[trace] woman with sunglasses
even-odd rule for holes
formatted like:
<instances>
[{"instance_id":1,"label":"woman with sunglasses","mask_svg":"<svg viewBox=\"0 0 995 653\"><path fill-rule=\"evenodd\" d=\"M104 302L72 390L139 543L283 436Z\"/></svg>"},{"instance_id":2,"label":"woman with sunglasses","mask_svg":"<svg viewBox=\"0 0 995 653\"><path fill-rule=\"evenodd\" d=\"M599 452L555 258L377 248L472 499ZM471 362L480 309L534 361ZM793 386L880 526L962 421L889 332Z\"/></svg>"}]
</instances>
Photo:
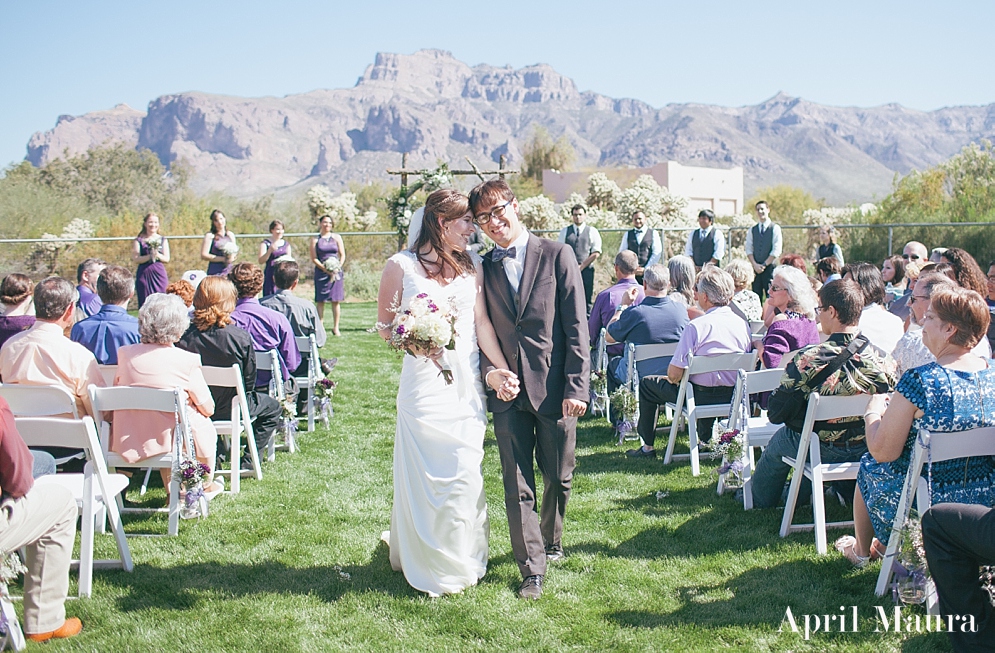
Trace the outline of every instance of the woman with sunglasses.
<instances>
[{"instance_id":1,"label":"woman with sunglasses","mask_svg":"<svg viewBox=\"0 0 995 653\"><path fill-rule=\"evenodd\" d=\"M779 367L784 354L820 342L819 332L815 320L815 309L818 304L818 299L806 275L795 267L788 265L776 267L768 291L767 305L773 309L774 314L761 343L758 347L762 363L764 368L771 369Z\"/></svg>"}]
</instances>

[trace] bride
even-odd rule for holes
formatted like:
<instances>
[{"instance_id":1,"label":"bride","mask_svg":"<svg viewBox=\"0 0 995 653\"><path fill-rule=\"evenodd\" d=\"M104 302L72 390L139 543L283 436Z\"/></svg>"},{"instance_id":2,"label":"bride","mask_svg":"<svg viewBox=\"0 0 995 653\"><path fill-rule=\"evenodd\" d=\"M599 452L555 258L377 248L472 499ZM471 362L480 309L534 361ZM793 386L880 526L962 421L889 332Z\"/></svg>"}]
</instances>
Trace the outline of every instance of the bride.
<instances>
[{"instance_id":1,"label":"bride","mask_svg":"<svg viewBox=\"0 0 995 653\"><path fill-rule=\"evenodd\" d=\"M504 399L514 398L518 391L518 377L508 370L485 307L480 257L465 250L474 227L467 197L453 190L438 190L426 200L421 227L412 247L392 256L384 269L378 296L378 326L381 336L388 339L395 309L404 310L416 294L427 293L439 306L452 301L457 313L455 350L412 351L403 361L397 400L397 421L394 451L394 488L389 543L391 568L402 571L411 587L433 596L458 592L475 584L485 574L488 555L488 525L481 467L486 418L479 374L478 347L498 369L488 375L487 383ZM440 374L440 358L453 370L454 382L448 386Z\"/></svg>"}]
</instances>

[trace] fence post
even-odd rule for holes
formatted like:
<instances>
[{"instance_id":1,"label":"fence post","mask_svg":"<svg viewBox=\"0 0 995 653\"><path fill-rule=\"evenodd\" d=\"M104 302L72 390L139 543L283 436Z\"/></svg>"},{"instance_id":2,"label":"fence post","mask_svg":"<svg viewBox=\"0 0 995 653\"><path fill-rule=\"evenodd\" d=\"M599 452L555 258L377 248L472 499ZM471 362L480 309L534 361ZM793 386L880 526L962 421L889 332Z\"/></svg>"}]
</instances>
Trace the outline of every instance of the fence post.
<instances>
[{"instance_id":1,"label":"fence post","mask_svg":"<svg viewBox=\"0 0 995 653\"><path fill-rule=\"evenodd\" d=\"M892 256L893 252L893 227L889 225L888 230L888 257Z\"/></svg>"}]
</instances>

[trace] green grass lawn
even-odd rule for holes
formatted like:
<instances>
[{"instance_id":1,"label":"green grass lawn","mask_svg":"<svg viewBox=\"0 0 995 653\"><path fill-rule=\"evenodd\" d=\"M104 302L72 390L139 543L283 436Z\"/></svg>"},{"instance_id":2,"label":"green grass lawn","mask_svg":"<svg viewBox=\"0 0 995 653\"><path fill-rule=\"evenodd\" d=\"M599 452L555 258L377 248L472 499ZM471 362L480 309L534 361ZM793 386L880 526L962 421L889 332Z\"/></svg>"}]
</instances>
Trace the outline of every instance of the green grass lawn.
<instances>
[{"instance_id":1,"label":"green grass lawn","mask_svg":"<svg viewBox=\"0 0 995 653\"><path fill-rule=\"evenodd\" d=\"M391 570L381 532L389 528L394 405L400 362L367 328L376 320L373 304L343 305L343 337L330 339L322 355L340 357L334 377L340 382L330 429L300 435L301 451L264 465L263 481L243 480L241 495L216 498L206 521L182 522L179 537L130 538L135 572L96 570L92 598L68 602L67 613L83 619L84 633L71 640L46 644L48 650L140 651L505 650L843 651L950 650L945 635L877 633L876 604L891 612L891 602L873 596L877 565L857 572L839 555L817 556L811 533L778 538L781 510L743 512L730 495L715 495L715 461L703 461L702 476L692 478L689 465L626 459L603 419L583 419L578 430L577 466L563 539L568 558L550 567L544 598L527 603L514 597L520 578L509 545L496 443L488 430L484 468L491 527L489 569L481 584L460 595L431 599L409 588L402 575ZM810 641L779 627L788 605L801 624L802 615L834 615L858 605L860 633L813 634ZM166 532L165 517L125 517L129 532ZM97 535L97 557L114 557L111 535ZM155 489L148 500L162 502L162 489ZM837 505L829 518L846 516Z\"/></svg>"}]
</instances>

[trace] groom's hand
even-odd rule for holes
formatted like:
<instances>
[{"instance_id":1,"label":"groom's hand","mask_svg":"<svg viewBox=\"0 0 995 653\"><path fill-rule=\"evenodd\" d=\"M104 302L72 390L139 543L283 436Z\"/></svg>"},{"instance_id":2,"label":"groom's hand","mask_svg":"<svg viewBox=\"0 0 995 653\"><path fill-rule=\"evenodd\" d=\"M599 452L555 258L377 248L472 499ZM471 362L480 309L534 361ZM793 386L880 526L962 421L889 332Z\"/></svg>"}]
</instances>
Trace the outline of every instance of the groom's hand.
<instances>
[{"instance_id":1,"label":"groom's hand","mask_svg":"<svg viewBox=\"0 0 995 653\"><path fill-rule=\"evenodd\" d=\"M488 386L495 391L497 398L503 401L511 401L515 399L519 393L519 381L517 375L509 370L501 369L490 370L485 380Z\"/></svg>"},{"instance_id":2,"label":"groom's hand","mask_svg":"<svg viewBox=\"0 0 995 653\"><path fill-rule=\"evenodd\" d=\"M564 399L562 405L562 413L564 416L579 417L585 415L587 408L587 404L588 403L573 399Z\"/></svg>"}]
</instances>

